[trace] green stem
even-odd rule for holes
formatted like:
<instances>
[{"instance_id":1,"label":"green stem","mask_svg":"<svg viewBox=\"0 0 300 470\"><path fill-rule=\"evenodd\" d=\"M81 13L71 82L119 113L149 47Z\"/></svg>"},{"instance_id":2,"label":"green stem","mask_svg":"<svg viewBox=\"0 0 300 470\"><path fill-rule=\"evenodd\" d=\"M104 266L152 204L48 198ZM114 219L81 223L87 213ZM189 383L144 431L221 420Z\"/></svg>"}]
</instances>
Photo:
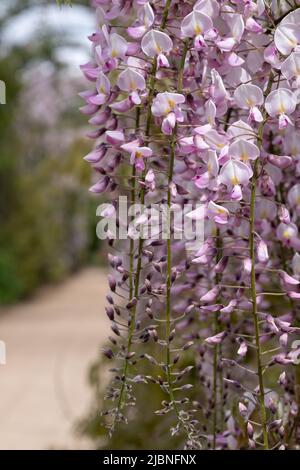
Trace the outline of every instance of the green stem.
<instances>
[{"instance_id":1,"label":"green stem","mask_svg":"<svg viewBox=\"0 0 300 470\"><path fill-rule=\"evenodd\" d=\"M171 216L170 212L172 195L171 194L171 185L173 178L175 155L175 151L177 132L177 126L176 124L172 135L170 147L170 157L168 177L168 191L167 195L168 217L168 226L169 228L167 242L167 269L166 292L166 332L165 330L167 344L166 359L166 363L168 387L170 398L173 403L174 409L178 417L180 416L174 399L174 394L172 384L170 357L170 340L169 340L171 329L171 286L172 254L171 231ZM188 50L189 41L185 39L184 47L179 68L178 74L177 87L178 93L181 93L183 88L183 78L185 61Z\"/></svg>"},{"instance_id":2,"label":"green stem","mask_svg":"<svg viewBox=\"0 0 300 470\"><path fill-rule=\"evenodd\" d=\"M218 409L217 403L218 401L218 358L220 355L221 349L221 345L214 345L213 364L213 393L212 397L213 409L213 441L212 448L215 449L216 447L217 427ZM216 240L217 255L216 256L216 263L220 262L222 255L222 241L220 235L220 231L221 230L217 229ZM219 331L218 311L216 312L214 316L214 332L216 335ZM217 273L215 277L217 287L221 282L221 274ZM222 389L221 385L223 382L222 371L220 371L220 375L219 379L220 383L220 393L222 393L221 389ZM221 423L223 422L222 403L222 394L220 399L221 407ZM220 300L220 294L216 302L218 303Z\"/></svg>"},{"instance_id":3,"label":"green stem","mask_svg":"<svg viewBox=\"0 0 300 470\"><path fill-rule=\"evenodd\" d=\"M255 262L255 233L254 229L255 217L255 210L256 190L258 167L258 159L256 159L254 167L254 172L252 180L251 196L250 219L250 234L249 238L250 246L250 255L252 264L251 271L251 288L252 306L252 310L255 332L256 353L257 367L257 372L259 380L259 393L260 407L262 430L263 430L264 446L266 450L269 448L266 418L265 398L262 363L261 360L261 352L260 337L259 320L257 312L257 304Z\"/></svg>"},{"instance_id":4,"label":"green stem","mask_svg":"<svg viewBox=\"0 0 300 470\"><path fill-rule=\"evenodd\" d=\"M161 29L165 29L166 24L168 17L169 11L171 4L171 0L167 0L166 3L163 14L161 24Z\"/></svg>"},{"instance_id":5,"label":"green stem","mask_svg":"<svg viewBox=\"0 0 300 470\"><path fill-rule=\"evenodd\" d=\"M251 263L252 263L251 270L251 289L252 311L255 333L256 354L257 368L257 373L259 381L259 396L260 406L261 422L263 434L264 446L265 450L269 449L266 412L265 403L265 397L263 373L263 369L261 357L260 332L259 323L259 319L257 311L256 275L255 266L255 211L256 193L259 165L259 161L258 157L255 161L251 183L251 193L250 216L250 226L249 243ZM260 150L262 147L263 132L267 117L266 112L264 112L263 120L258 129L258 146ZM271 71L269 78L265 94L266 97L271 92L274 77Z\"/></svg>"},{"instance_id":6,"label":"green stem","mask_svg":"<svg viewBox=\"0 0 300 470\"><path fill-rule=\"evenodd\" d=\"M218 357L221 357L221 345L214 345L213 366L213 398L212 398L214 407L213 416L213 442L212 447L214 450L216 446L217 426L217 416L218 412L217 401L217 384L218 376L217 371L218 361ZM222 430L224 421L223 394L224 387L223 386L223 374L221 369L219 373L220 393L220 401L221 405L220 414L220 420L221 430ZM220 261L222 257L222 252L223 246L219 228L218 227L216 235L216 249L217 247L216 264ZM224 131L227 131L232 113L234 108L229 107L226 114L224 125ZM214 320L215 328L215 333L216 335L219 331L218 313L216 311ZM215 277L216 285L220 285L222 280L222 273L217 273ZM221 295L220 292L216 301L217 303L221 302Z\"/></svg>"}]
</instances>

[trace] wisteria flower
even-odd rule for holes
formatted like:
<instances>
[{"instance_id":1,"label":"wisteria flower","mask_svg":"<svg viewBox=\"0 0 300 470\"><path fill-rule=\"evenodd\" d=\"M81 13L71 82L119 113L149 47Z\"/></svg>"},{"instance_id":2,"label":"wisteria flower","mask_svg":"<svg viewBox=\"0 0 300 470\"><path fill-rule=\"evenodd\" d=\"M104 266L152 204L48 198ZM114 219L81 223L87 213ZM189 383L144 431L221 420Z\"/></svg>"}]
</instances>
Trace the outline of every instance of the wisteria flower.
<instances>
[{"instance_id":1,"label":"wisteria flower","mask_svg":"<svg viewBox=\"0 0 300 470\"><path fill-rule=\"evenodd\" d=\"M230 159L221 169L219 176L219 182L225 184L228 188L232 189L231 198L235 200L240 200L242 197L241 186L247 184L253 175L252 169L247 165L241 161L237 160Z\"/></svg>"},{"instance_id":2,"label":"wisteria flower","mask_svg":"<svg viewBox=\"0 0 300 470\"><path fill-rule=\"evenodd\" d=\"M295 184L297 185L292 186L289 191L287 196L288 200L289 203L291 207L296 209L296 213L300 215L300 184Z\"/></svg>"},{"instance_id":3,"label":"wisteria flower","mask_svg":"<svg viewBox=\"0 0 300 470\"><path fill-rule=\"evenodd\" d=\"M152 382L165 396L157 413L177 436L178 445L191 449L296 449L300 445L299 401L297 397L297 370L293 361L300 352L291 345L299 332L300 268L299 216L300 212L300 108L300 12L300 1L198 0L194 2L132 0L93 0L97 18L97 30L90 36L92 60L81 68L92 89L79 94L85 102L81 110L94 128L87 135L95 141L95 147L84 157L97 175L91 191L97 194L109 193L110 207L97 213L115 223L115 230L126 229L120 243L111 228L106 231L111 251L108 257L110 268L106 313L111 323L110 347L103 351L113 363L113 382L108 394L113 401L103 414L112 433L120 421L126 422L128 405L135 401L133 384ZM127 221L123 220L119 195L129 194L132 203Z\"/></svg>"},{"instance_id":4,"label":"wisteria flower","mask_svg":"<svg viewBox=\"0 0 300 470\"><path fill-rule=\"evenodd\" d=\"M195 49L201 50L206 44L204 38L205 34L212 29L213 25L212 21L209 16L197 10L194 10L184 18L181 24L181 30L183 37L189 37L194 38Z\"/></svg>"},{"instance_id":5,"label":"wisteria flower","mask_svg":"<svg viewBox=\"0 0 300 470\"><path fill-rule=\"evenodd\" d=\"M130 93L130 98L134 104L141 104L141 99L138 90L144 90L146 87L146 83L144 77L138 72L128 67L123 71L120 74L118 78L118 83L117 81L118 86L121 90L126 91Z\"/></svg>"},{"instance_id":6,"label":"wisteria flower","mask_svg":"<svg viewBox=\"0 0 300 470\"><path fill-rule=\"evenodd\" d=\"M276 234L278 239L282 241L284 245L289 246L298 246L298 229L296 225L292 223L288 224L285 224L281 222L278 226L276 230Z\"/></svg>"},{"instance_id":7,"label":"wisteria flower","mask_svg":"<svg viewBox=\"0 0 300 470\"><path fill-rule=\"evenodd\" d=\"M144 159L149 157L153 154L152 149L148 148L150 147L140 146L139 140L134 140L136 141L129 142L125 144L121 145L121 148L126 151L130 153L130 164L135 165L136 169L140 170L144 170L145 168L145 164ZM148 175L148 180L150 176L151 175ZM149 181L152 182L154 181Z\"/></svg>"},{"instance_id":8,"label":"wisteria flower","mask_svg":"<svg viewBox=\"0 0 300 470\"><path fill-rule=\"evenodd\" d=\"M211 200L208 204L207 209L207 217L219 224L226 224L228 223L229 211L224 207L215 203Z\"/></svg>"},{"instance_id":9,"label":"wisteria flower","mask_svg":"<svg viewBox=\"0 0 300 470\"><path fill-rule=\"evenodd\" d=\"M296 87L300 86L300 52L293 52L281 65L281 70L282 74L287 80L291 80L296 77L296 82L292 85Z\"/></svg>"},{"instance_id":10,"label":"wisteria flower","mask_svg":"<svg viewBox=\"0 0 300 470\"><path fill-rule=\"evenodd\" d=\"M282 129L288 126L288 124L294 125L288 115L294 113L297 103L296 98L294 94L291 90L284 88L280 88L273 91L267 96L265 103L265 107L268 113L272 117L278 117L279 121L279 128Z\"/></svg>"},{"instance_id":11,"label":"wisteria flower","mask_svg":"<svg viewBox=\"0 0 300 470\"><path fill-rule=\"evenodd\" d=\"M297 24L289 23L285 22L281 22L276 29L274 37L275 44L277 48L283 55L287 55L291 53L295 47L296 48L300 41L300 34L299 29Z\"/></svg>"},{"instance_id":12,"label":"wisteria flower","mask_svg":"<svg viewBox=\"0 0 300 470\"><path fill-rule=\"evenodd\" d=\"M141 47L143 51L147 56L152 58L157 57L157 63L159 67L168 67L169 63L165 54L171 51L173 46L173 43L169 36L165 33L154 29L146 33L141 42Z\"/></svg>"},{"instance_id":13,"label":"wisteria flower","mask_svg":"<svg viewBox=\"0 0 300 470\"><path fill-rule=\"evenodd\" d=\"M154 100L151 108L153 115L159 117L163 117L162 128L162 132L168 135L172 134L172 132L175 126L176 122L183 122L184 118L183 114L179 105L185 103L185 98L182 94L165 92L163 93L158 93Z\"/></svg>"},{"instance_id":14,"label":"wisteria flower","mask_svg":"<svg viewBox=\"0 0 300 470\"><path fill-rule=\"evenodd\" d=\"M254 160L259 157L260 153L260 152L257 146L251 142L241 138L239 139L238 139L229 146L228 151L228 155L232 158L238 159L244 162L248 162L250 160Z\"/></svg>"},{"instance_id":15,"label":"wisteria flower","mask_svg":"<svg viewBox=\"0 0 300 470\"><path fill-rule=\"evenodd\" d=\"M128 34L132 37L132 38L137 39L141 38L149 29L153 24L154 22L155 16L152 8L149 2L146 3L141 7L138 13L138 19L135 24L127 29Z\"/></svg>"},{"instance_id":16,"label":"wisteria flower","mask_svg":"<svg viewBox=\"0 0 300 470\"><path fill-rule=\"evenodd\" d=\"M261 90L258 86L250 84L242 84L235 90L234 95L235 102L243 109L250 109L249 119L257 122L261 122L263 118L261 112L258 107L263 104L264 100L263 94Z\"/></svg>"},{"instance_id":17,"label":"wisteria flower","mask_svg":"<svg viewBox=\"0 0 300 470\"><path fill-rule=\"evenodd\" d=\"M219 171L219 164L217 154L215 150L214 150L209 149L207 153L206 164L207 162L207 171L204 172L196 175L193 179L193 182L194 180L196 186L201 189L207 188L210 184L210 183L214 184L214 183Z\"/></svg>"},{"instance_id":18,"label":"wisteria flower","mask_svg":"<svg viewBox=\"0 0 300 470\"><path fill-rule=\"evenodd\" d=\"M234 12L227 6L225 6L224 11L226 11L224 18L229 28L230 32L227 37L223 37L217 40L216 44L222 52L230 52L236 44L238 44L240 41L245 29L244 21L242 15L238 14L231 14Z\"/></svg>"},{"instance_id":19,"label":"wisteria flower","mask_svg":"<svg viewBox=\"0 0 300 470\"><path fill-rule=\"evenodd\" d=\"M108 100L110 92L110 82L109 80L103 72L100 72L98 77L97 79L96 86L98 94L96 95L92 95L92 96L88 98L88 102L99 106L103 104Z\"/></svg>"}]
</instances>

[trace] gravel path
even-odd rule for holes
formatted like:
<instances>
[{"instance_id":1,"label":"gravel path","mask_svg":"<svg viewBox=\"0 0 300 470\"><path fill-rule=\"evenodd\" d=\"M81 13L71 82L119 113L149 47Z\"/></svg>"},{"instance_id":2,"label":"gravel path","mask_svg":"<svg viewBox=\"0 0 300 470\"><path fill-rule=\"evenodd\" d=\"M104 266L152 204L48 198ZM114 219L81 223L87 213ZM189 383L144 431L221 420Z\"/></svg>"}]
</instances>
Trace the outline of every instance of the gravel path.
<instances>
[{"instance_id":1,"label":"gravel path","mask_svg":"<svg viewBox=\"0 0 300 470\"><path fill-rule=\"evenodd\" d=\"M110 328L104 312L105 296L107 285L105 272L97 268L87 268L59 286L44 289L34 299L16 306L0 310L0 340L5 341L7 350L6 365L0 367L0 449L45 449L49 448L78 449L88 448L91 444L74 434L74 423L88 408L92 396L87 383L87 372L89 364L94 360L101 344L106 340Z\"/></svg>"}]
</instances>

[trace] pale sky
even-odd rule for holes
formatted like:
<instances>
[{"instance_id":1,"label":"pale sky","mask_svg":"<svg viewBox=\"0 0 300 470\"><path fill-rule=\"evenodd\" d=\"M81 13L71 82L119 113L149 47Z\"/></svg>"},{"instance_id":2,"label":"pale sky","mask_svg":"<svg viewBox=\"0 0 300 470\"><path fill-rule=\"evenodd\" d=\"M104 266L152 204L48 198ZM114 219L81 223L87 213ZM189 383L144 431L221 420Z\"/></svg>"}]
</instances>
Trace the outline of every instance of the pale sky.
<instances>
[{"instance_id":1,"label":"pale sky","mask_svg":"<svg viewBox=\"0 0 300 470\"><path fill-rule=\"evenodd\" d=\"M20 45L34 39L35 33L44 28L47 30L52 29L69 39L75 40L79 47L70 49L66 47L62 42L62 47L59 53L60 58L69 62L73 69L78 69L79 65L87 61L89 57L90 43L87 38L95 29L95 17L92 9L77 5L71 7L65 6L61 8L57 6L54 0L53 4L27 9L22 13L8 22L2 32L3 43L7 45L16 44Z\"/></svg>"}]
</instances>

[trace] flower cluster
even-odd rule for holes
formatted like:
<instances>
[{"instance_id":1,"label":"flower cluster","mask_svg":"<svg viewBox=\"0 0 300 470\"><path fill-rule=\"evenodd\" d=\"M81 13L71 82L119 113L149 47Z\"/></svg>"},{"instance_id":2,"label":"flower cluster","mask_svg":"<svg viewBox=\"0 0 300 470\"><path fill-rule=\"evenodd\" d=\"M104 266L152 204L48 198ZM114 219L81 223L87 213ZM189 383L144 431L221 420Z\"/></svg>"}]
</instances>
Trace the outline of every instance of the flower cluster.
<instances>
[{"instance_id":1,"label":"flower cluster","mask_svg":"<svg viewBox=\"0 0 300 470\"><path fill-rule=\"evenodd\" d=\"M297 360L299 354L300 244L298 225L300 210L300 110L299 106L300 74L300 1L271 2L262 0L160 0L153 2L142 0L93 0L97 17L97 30L91 37L93 60L81 68L93 87L82 94L85 104L81 109L94 128L88 135L97 142L94 149L86 158L98 177L90 191L97 193L109 193L112 200L120 193L130 193L132 203L166 202L169 210L176 204L182 207L188 202L204 204L204 211L193 211L191 219L204 218L205 235L203 243L179 240L171 234L168 240L129 240L118 244L110 239L111 253L107 314L112 323L111 347L103 352L115 360L114 379L108 391L114 406L105 412L111 431L118 421L126 421L126 407L133 404L136 384L156 383L167 395L158 414L172 422L172 434L182 433L188 448L238 449L243 448L294 448L300 444L300 367Z\"/></svg>"}]
</instances>

